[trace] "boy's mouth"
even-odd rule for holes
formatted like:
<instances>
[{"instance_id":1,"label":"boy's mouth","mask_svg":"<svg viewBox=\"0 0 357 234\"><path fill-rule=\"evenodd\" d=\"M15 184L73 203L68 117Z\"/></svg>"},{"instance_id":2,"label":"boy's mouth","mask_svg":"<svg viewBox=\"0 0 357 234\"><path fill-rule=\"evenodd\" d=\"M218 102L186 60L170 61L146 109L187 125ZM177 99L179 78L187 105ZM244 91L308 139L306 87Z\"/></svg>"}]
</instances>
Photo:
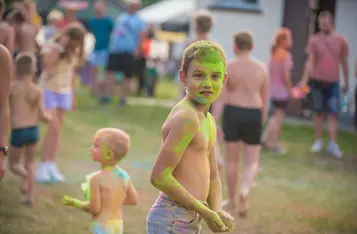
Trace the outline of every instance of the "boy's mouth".
<instances>
[{"instance_id":1,"label":"boy's mouth","mask_svg":"<svg viewBox=\"0 0 357 234\"><path fill-rule=\"evenodd\" d=\"M203 91L199 92L201 95L205 96L209 96L213 94L213 92L209 91Z\"/></svg>"}]
</instances>

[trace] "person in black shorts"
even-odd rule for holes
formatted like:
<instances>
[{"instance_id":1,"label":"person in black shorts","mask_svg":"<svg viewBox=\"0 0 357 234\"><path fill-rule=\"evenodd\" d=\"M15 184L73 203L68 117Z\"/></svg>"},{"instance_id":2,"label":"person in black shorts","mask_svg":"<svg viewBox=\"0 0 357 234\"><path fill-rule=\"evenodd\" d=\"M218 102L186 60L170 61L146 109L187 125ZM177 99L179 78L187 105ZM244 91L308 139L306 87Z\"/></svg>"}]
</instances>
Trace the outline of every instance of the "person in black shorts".
<instances>
[{"instance_id":1,"label":"person in black shorts","mask_svg":"<svg viewBox=\"0 0 357 234\"><path fill-rule=\"evenodd\" d=\"M235 211L236 207L237 180L239 169L239 164L241 152L243 152L244 162L241 185L239 215L245 216L248 210L248 196L259 168L261 135L262 131L262 124L266 119L269 107L268 84L268 77L264 63L250 57L253 46L253 36L248 32L240 32L234 36L235 51L236 57L227 63L227 70L228 76L227 81L220 97L216 102L214 106L214 115L219 123L218 119L223 111L222 120L222 127L224 135L225 145L225 162L226 176L228 188L228 200L224 202L225 208Z\"/></svg>"},{"instance_id":2,"label":"person in black shorts","mask_svg":"<svg viewBox=\"0 0 357 234\"><path fill-rule=\"evenodd\" d=\"M144 39L146 25L142 18L137 13L141 3L141 0L125 0L126 12L123 12L116 20L111 36L109 48L109 54L107 68L107 78L108 86L113 87L113 81L116 80L121 82L120 97L120 104L122 105L126 104L126 99L130 90L131 80L134 74L135 70L136 57L140 56L141 50L141 46Z\"/></svg>"}]
</instances>

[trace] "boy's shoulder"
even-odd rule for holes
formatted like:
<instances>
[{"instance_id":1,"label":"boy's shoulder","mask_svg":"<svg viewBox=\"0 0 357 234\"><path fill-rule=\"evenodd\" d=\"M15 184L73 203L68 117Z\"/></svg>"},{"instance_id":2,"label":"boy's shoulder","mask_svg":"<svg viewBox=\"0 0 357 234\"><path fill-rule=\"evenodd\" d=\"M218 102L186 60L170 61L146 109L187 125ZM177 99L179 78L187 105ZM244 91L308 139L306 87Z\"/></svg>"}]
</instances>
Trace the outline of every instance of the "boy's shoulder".
<instances>
[{"instance_id":1,"label":"boy's shoulder","mask_svg":"<svg viewBox=\"0 0 357 234\"><path fill-rule=\"evenodd\" d=\"M199 122L199 119L197 111L188 103L186 101L182 100L182 101L175 105L172 109L167 119L173 126L177 125L181 125L187 123L193 124L198 126Z\"/></svg>"}]
</instances>

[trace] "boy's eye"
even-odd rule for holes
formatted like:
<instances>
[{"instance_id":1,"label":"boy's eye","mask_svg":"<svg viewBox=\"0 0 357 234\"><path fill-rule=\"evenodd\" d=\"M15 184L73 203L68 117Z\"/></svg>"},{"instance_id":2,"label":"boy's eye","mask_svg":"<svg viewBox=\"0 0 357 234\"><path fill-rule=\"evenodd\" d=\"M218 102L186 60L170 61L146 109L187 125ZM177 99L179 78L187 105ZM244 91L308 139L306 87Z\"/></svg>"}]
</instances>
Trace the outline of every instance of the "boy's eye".
<instances>
[{"instance_id":1,"label":"boy's eye","mask_svg":"<svg viewBox=\"0 0 357 234\"><path fill-rule=\"evenodd\" d=\"M219 79L221 77L217 74L213 74L215 75L212 75L212 78L215 80Z\"/></svg>"},{"instance_id":2,"label":"boy's eye","mask_svg":"<svg viewBox=\"0 0 357 234\"><path fill-rule=\"evenodd\" d=\"M201 73L195 73L194 76L197 77L202 77L204 75Z\"/></svg>"}]
</instances>

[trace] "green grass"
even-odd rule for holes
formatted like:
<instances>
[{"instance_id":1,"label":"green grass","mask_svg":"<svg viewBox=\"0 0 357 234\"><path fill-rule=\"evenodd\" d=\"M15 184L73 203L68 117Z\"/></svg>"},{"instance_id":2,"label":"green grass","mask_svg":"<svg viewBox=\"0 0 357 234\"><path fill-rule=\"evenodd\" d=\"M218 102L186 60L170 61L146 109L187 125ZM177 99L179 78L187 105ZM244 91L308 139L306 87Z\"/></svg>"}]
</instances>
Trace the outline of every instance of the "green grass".
<instances>
[{"instance_id":1,"label":"green grass","mask_svg":"<svg viewBox=\"0 0 357 234\"><path fill-rule=\"evenodd\" d=\"M128 171L139 192L141 201L137 207L124 207L125 234L145 234L145 220L150 207L158 195L158 191L149 183L150 171L160 146L160 128L170 109L147 106L131 106L120 109L114 104L107 106L97 106L96 101L83 94L78 97L78 108L76 112L68 113L62 133L62 142L58 160L59 166L67 178L67 183L52 185L37 184L37 205L32 209L20 204L19 179L9 172L0 184L0 234L78 234L87 233L91 218L88 214L60 205L61 195L71 195L82 199L80 185L85 175L100 167L90 160L89 150L93 135L97 129L108 126L122 128L130 134L132 139L132 148L128 156L121 162L121 166ZM345 157L340 160L334 159L323 153L314 155L308 151L313 140L313 131L306 127L285 126L283 130L283 144L289 151L288 156L279 156L263 153L260 172L257 180L258 186L252 190L250 200L250 210L247 219L237 219L237 229L235 233L260 234L324 233L331 234L350 234L357 233L357 173L356 146L356 137L346 133L339 133L339 142L345 151ZM164 90L158 91L163 95L172 93L167 91L163 81ZM205 229L202 233L212 233ZM44 131L45 125L40 130Z\"/></svg>"}]
</instances>

